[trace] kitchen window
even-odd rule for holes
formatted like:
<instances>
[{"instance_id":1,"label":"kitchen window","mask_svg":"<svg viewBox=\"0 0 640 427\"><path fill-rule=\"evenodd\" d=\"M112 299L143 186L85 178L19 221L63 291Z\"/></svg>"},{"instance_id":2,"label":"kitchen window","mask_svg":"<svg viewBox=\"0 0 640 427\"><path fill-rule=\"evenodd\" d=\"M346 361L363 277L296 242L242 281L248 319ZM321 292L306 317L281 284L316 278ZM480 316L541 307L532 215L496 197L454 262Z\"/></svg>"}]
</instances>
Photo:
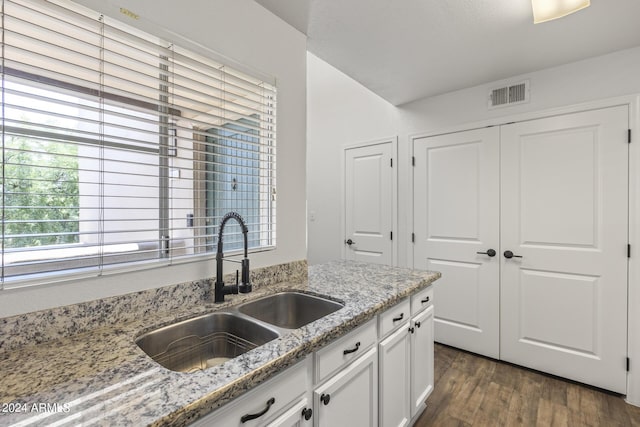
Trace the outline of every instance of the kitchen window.
<instances>
[{"instance_id":1,"label":"kitchen window","mask_svg":"<svg viewBox=\"0 0 640 427\"><path fill-rule=\"evenodd\" d=\"M3 0L1 92L2 96L2 232L2 287L75 274L100 274L118 267L144 268L194 260L215 250L219 222L227 211L238 211L245 219L249 229L250 250L263 250L275 247L275 166L276 86L235 70L198 53L184 49L69 2ZM230 225L225 234L225 250L237 249L241 233Z\"/></svg>"}]
</instances>

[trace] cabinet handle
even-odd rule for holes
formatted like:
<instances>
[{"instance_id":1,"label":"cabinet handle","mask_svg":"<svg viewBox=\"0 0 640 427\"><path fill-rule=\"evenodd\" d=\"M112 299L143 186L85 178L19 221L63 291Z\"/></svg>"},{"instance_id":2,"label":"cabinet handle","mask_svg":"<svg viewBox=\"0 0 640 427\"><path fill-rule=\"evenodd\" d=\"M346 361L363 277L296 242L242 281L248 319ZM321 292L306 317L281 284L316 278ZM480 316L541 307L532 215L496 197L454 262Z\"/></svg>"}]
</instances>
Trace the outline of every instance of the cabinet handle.
<instances>
[{"instance_id":1,"label":"cabinet handle","mask_svg":"<svg viewBox=\"0 0 640 427\"><path fill-rule=\"evenodd\" d=\"M347 349L343 351L344 356L345 355L356 352L359 348L361 344L362 343L358 342L355 344L355 348L351 349Z\"/></svg>"},{"instance_id":2,"label":"cabinet handle","mask_svg":"<svg viewBox=\"0 0 640 427\"><path fill-rule=\"evenodd\" d=\"M413 327L409 327L408 330L409 332L413 334L415 330Z\"/></svg>"},{"instance_id":3,"label":"cabinet handle","mask_svg":"<svg viewBox=\"0 0 640 427\"><path fill-rule=\"evenodd\" d=\"M404 316L404 313L401 313L400 316L392 319L393 321L394 322L402 320Z\"/></svg>"},{"instance_id":4,"label":"cabinet handle","mask_svg":"<svg viewBox=\"0 0 640 427\"><path fill-rule=\"evenodd\" d=\"M421 322L417 321L416 320L415 325L418 329L419 328L421 327Z\"/></svg>"},{"instance_id":5,"label":"cabinet handle","mask_svg":"<svg viewBox=\"0 0 640 427\"><path fill-rule=\"evenodd\" d=\"M325 394L323 393L320 398L321 401L325 406L329 404L330 400L330 396L329 394Z\"/></svg>"},{"instance_id":6,"label":"cabinet handle","mask_svg":"<svg viewBox=\"0 0 640 427\"><path fill-rule=\"evenodd\" d=\"M489 249L485 252L475 252L478 254L484 254L489 256L490 257L494 257L496 255L496 251L493 249Z\"/></svg>"},{"instance_id":7,"label":"cabinet handle","mask_svg":"<svg viewBox=\"0 0 640 427\"><path fill-rule=\"evenodd\" d=\"M430 297L428 295L425 299L421 300L422 305L423 304L426 303L430 301Z\"/></svg>"},{"instance_id":8,"label":"cabinet handle","mask_svg":"<svg viewBox=\"0 0 640 427\"><path fill-rule=\"evenodd\" d=\"M307 422L312 416L313 412L311 408L304 408L302 411L302 415Z\"/></svg>"},{"instance_id":9,"label":"cabinet handle","mask_svg":"<svg viewBox=\"0 0 640 427\"><path fill-rule=\"evenodd\" d=\"M254 414L247 414L241 417L241 423L245 423L246 422L260 417L267 413L272 405L275 403L275 398L271 397L266 403L266 405L265 409L258 413Z\"/></svg>"},{"instance_id":10,"label":"cabinet handle","mask_svg":"<svg viewBox=\"0 0 640 427\"><path fill-rule=\"evenodd\" d=\"M504 257L508 259L515 258L522 258L522 255L515 255L513 252L509 251L504 251Z\"/></svg>"}]
</instances>

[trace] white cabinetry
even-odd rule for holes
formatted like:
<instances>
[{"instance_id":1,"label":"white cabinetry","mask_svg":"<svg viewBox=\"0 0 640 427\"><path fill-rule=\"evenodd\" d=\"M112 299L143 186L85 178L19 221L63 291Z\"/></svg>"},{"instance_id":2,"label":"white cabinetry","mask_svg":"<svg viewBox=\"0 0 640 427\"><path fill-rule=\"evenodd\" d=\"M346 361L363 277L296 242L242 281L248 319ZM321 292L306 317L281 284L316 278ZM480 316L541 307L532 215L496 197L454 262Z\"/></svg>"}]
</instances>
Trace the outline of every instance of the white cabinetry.
<instances>
[{"instance_id":1,"label":"white cabinetry","mask_svg":"<svg viewBox=\"0 0 640 427\"><path fill-rule=\"evenodd\" d=\"M315 360L316 370L316 387L314 391L314 423L315 427L353 426L374 427L378 425L378 367L376 318L368 322L317 352Z\"/></svg>"},{"instance_id":2,"label":"white cabinetry","mask_svg":"<svg viewBox=\"0 0 640 427\"><path fill-rule=\"evenodd\" d=\"M422 412L425 406L425 401L432 391L434 382L434 308L432 304L425 310L414 316L411 323L413 332L410 336L411 342L410 364L411 368L411 416L414 417Z\"/></svg>"},{"instance_id":3,"label":"white cabinetry","mask_svg":"<svg viewBox=\"0 0 640 427\"><path fill-rule=\"evenodd\" d=\"M380 382L379 393L380 405L379 414L381 427L399 427L408 425L425 409L425 401L433 389L434 376L433 343L433 289L429 287L412 296L411 300L404 300L380 316L381 341L379 345L379 374ZM399 318L407 319L393 328L389 328L390 321ZM392 333L387 336L383 335L383 331Z\"/></svg>"},{"instance_id":4,"label":"white cabinetry","mask_svg":"<svg viewBox=\"0 0 640 427\"><path fill-rule=\"evenodd\" d=\"M303 397L300 401L287 411L267 425L269 427L311 427L313 423L313 410L307 397Z\"/></svg>"},{"instance_id":5,"label":"white cabinetry","mask_svg":"<svg viewBox=\"0 0 640 427\"><path fill-rule=\"evenodd\" d=\"M374 346L353 363L335 375L325 383L314 391L315 418L317 427L355 426L372 427L377 426L377 353Z\"/></svg>"},{"instance_id":6,"label":"white cabinetry","mask_svg":"<svg viewBox=\"0 0 640 427\"><path fill-rule=\"evenodd\" d=\"M380 426L384 427L391 426L407 426L411 418L410 405L411 400L410 391L411 372L410 365L410 353L411 335L409 331L408 313L406 319L396 331L382 341L379 346L379 372Z\"/></svg>"},{"instance_id":7,"label":"white cabinetry","mask_svg":"<svg viewBox=\"0 0 640 427\"><path fill-rule=\"evenodd\" d=\"M253 426L284 427L328 427L347 426L352 427L403 426L410 425L424 409L426 400L433 388L433 288L429 287L403 301L339 339L319 350L315 354L192 425L199 427L208 426L240 427Z\"/></svg>"},{"instance_id":8,"label":"white cabinetry","mask_svg":"<svg viewBox=\"0 0 640 427\"><path fill-rule=\"evenodd\" d=\"M307 358L244 395L211 414L195 422L192 427L218 426L231 427L244 427L263 426L271 420L275 421L269 425L278 426L294 426L299 424L287 423L289 418L273 420L277 416L284 413L288 408L299 405L303 401L308 402L309 391L311 388L310 371L311 358ZM299 409L298 416L303 421L302 407ZM302 423L298 425L310 425Z\"/></svg>"}]
</instances>

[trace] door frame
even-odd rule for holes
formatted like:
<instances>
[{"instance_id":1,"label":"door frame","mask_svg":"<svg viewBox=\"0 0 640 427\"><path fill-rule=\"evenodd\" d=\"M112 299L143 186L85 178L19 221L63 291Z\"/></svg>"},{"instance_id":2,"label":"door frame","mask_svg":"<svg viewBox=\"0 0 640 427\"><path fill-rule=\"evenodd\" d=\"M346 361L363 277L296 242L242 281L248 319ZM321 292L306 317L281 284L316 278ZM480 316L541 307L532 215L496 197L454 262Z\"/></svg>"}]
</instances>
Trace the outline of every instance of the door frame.
<instances>
[{"instance_id":1,"label":"door frame","mask_svg":"<svg viewBox=\"0 0 640 427\"><path fill-rule=\"evenodd\" d=\"M340 212L340 232L343 239L346 234L346 193L345 189L346 181L346 158L347 150L391 143L391 149L393 161L392 176L392 232L394 237L392 241L392 266L398 266L398 243L399 239L398 230L398 171L399 167L398 156L398 136L392 136L375 140L343 145L341 159L341 185L340 187L341 195L340 199L342 204ZM341 259L346 259L346 249L345 244L342 244L341 255Z\"/></svg>"},{"instance_id":2,"label":"door frame","mask_svg":"<svg viewBox=\"0 0 640 427\"><path fill-rule=\"evenodd\" d=\"M409 135L409 158L407 163L411 168L415 140L426 137L436 136L492 126L498 126L512 122L526 121L616 106L625 105L629 107L629 127L632 133L632 141L629 147L629 167L628 240L632 250L628 261L627 280L628 303L627 312L627 356L630 360L630 368L627 374L627 393L625 399L629 404L640 406L640 93L622 96L523 113L503 116ZM407 241L407 265L414 268L414 245L409 237ZM413 196L408 206L407 218L412 232L414 227L414 211ZM407 175L409 194L413 195L414 175L412 171ZM636 222L631 220L637 218Z\"/></svg>"}]
</instances>

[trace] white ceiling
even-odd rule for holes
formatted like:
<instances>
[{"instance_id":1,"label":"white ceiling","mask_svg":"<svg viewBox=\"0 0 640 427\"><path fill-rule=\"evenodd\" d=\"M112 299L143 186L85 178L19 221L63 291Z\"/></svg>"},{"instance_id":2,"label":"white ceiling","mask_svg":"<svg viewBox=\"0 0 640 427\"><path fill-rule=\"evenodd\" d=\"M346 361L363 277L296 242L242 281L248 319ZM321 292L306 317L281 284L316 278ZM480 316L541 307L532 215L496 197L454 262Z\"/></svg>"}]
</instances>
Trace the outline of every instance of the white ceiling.
<instances>
[{"instance_id":1,"label":"white ceiling","mask_svg":"<svg viewBox=\"0 0 640 427\"><path fill-rule=\"evenodd\" d=\"M414 100L502 79L640 45L640 0L592 0L590 7L562 19L534 25L530 0L255 0L308 36L308 51L339 69L393 104L398 105Z\"/></svg>"}]
</instances>

